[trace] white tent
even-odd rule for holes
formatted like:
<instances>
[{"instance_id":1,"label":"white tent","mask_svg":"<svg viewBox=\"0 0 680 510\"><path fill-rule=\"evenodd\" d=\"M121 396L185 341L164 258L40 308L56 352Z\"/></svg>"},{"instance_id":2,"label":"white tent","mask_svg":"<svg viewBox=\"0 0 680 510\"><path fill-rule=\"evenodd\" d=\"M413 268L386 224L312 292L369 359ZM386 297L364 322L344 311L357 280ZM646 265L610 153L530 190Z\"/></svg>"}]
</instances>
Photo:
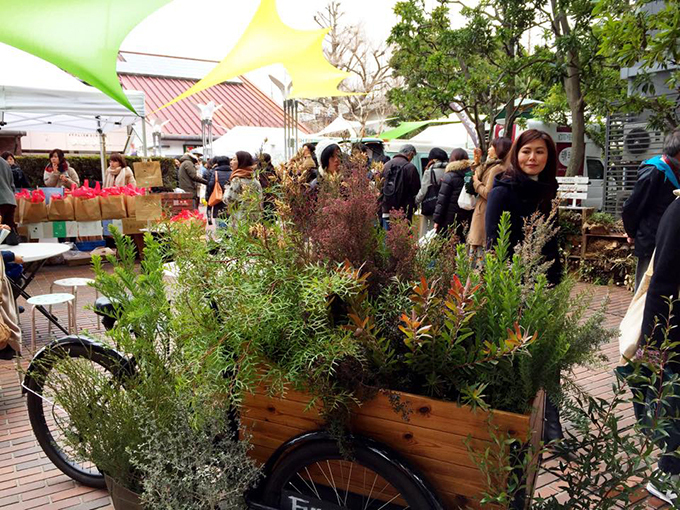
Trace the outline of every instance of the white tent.
<instances>
[{"instance_id":1,"label":"white tent","mask_svg":"<svg viewBox=\"0 0 680 510\"><path fill-rule=\"evenodd\" d=\"M464 125L459 122L428 127L410 140L415 143L429 143L434 147L447 147L474 148L474 143L470 138Z\"/></svg>"},{"instance_id":2,"label":"white tent","mask_svg":"<svg viewBox=\"0 0 680 510\"><path fill-rule=\"evenodd\" d=\"M0 129L4 129L44 132L86 132L103 134L121 127L133 124L144 118L145 113L143 92L125 91L137 113L133 113L98 90L84 83L51 63L0 42L0 60L8 71L2 74L0 81ZM105 164L105 144L102 136L101 141L102 172ZM143 122L141 139L145 140L146 136L145 122ZM146 142L143 151L146 155Z\"/></svg>"},{"instance_id":3,"label":"white tent","mask_svg":"<svg viewBox=\"0 0 680 510\"><path fill-rule=\"evenodd\" d=\"M145 115L144 92L128 91L126 93L137 113L136 115L98 90L88 87L89 90L59 90L0 85L0 128L16 130L99 132L103 133L132 124Z\"/></svg>"},{"instance_id":4,"label":"white tent","mask_svg":"<svg viewBox=\"0 0 680 510\"><path fill-rule=\"evenodd\" d=\"M349 132L351 136L356 137L361 129L361 123L356 121L350 121L339 115L333 122L317 133L306 136L310 138L323 136L335 133L341 133L347 131Z\"/></svg>"},{"instance_id":5,"label":"white tent","mask_svg":"<svg viewBox=\"0 0 680 510\"><path fill-rule=\"evenodd\" d=\"M247 151L254 155L262 151L270 154L272 158L273 163L278 163L284 160L284 128L244 126L236 126L212 143L213 156L231 156L238 151Z\"/></svg>"}]
</instances>

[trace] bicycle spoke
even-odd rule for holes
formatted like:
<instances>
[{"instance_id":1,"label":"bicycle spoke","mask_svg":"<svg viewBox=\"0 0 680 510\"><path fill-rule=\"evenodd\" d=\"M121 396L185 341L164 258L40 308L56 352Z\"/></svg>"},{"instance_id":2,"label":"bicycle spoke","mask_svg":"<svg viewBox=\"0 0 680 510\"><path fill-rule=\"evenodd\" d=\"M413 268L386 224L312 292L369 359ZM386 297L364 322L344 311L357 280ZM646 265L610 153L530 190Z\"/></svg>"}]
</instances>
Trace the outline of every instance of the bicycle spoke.
<instances>
[{"instance_id":1,"label":"bicycle spoke","mask_svg":"<svg viewBox=\"0 0 680 510\"><path fill-rule=\"evenodd\" d=\"M370 503L371 497L373 493L374 487L375 489L375 484L377 480L378 476L376 473L375 476L373 483L371 487L371 490L368 496L367 503L365 507L364 506L364 510L367 510L368 506L368 503Z\"/></svg>"},{"instance_id":2,"label":"bicycle spoke","mask_svg":"<svg viewBox=\"0 0 680 510\"><path fill-rule=\"evenodd\" d=\"M349 492L349 488L351 479L351 476L352 470L354 463L350 462L350 472L347 480L347 484L345 496L344 501L344 506L348 505L347 504L347 500Z\"/></svg>"},{"instance_id":3,"label":"bicycle spoke","mask_svg":"<svg viewBox=\"0 0 680 510\"><path fill-rule=\"evenodd\" d=\"M316 497L320 499L320 496L313 479L309 472L307 467L305 467L305 470L309 479L312 484L314 493L315 493Z\"/></svg>"},{"instance_id":4,"label":"bicycle spoke","mask_svg":"<svg viewBox=\"0 0 680 510\"><path fill-rule=\"evenodd\" d=\"M342 504L339 494L337 490L337 487L334 479L333 472L332 468L331 468L329 460L326 461L326 462L329 469L329 473L331 477L332 483L332 487L335 493L337 499L338 505Z\"/></svg>"}]
</instances>

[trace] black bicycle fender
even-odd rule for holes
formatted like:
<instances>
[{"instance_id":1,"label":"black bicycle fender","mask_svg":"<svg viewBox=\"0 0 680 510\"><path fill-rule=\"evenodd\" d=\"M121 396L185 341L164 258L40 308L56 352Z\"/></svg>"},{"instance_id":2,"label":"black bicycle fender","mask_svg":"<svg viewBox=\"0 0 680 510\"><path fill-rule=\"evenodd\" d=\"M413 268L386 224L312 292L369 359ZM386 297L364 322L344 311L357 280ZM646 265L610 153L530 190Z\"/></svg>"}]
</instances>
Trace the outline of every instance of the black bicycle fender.
<instances>
[{"instance_id":1,"label":"black bicycle fender","mask_svg":"<svg viewBox=\"0 0 680 510\"><path fill-rule=\"evenodd\" d=\"M47 357L51 350L70 346L83 346L93 351L116 360L120 363L121 371L126 374L132 374L133 370L129 360L121 353L93 339L84 336L70 335L51 342L40 349L32 359L26 371L22 388L22 394L26 393L26 387L30 381L39 370L40 361Z\"/></svg>"},{"instance_id":2,"label":"black bicycle fender","mask_svg":"<svg viewBox=\"0 0 680 510\"><path fill-rule=\"evenodd\" d=\"M445 510L431 486L423 476L414 468L409 465L398 452L386 445L370 438L359 435L349 435L346 440L352 445L365 448L382 457L396 468L416 482L424 493L428 495L431 501L429 510ZM329 433L320 430L303 433L290 439L277 448L264 465L263 470L264 480L272 473L279 460L293 450L303 446L308 446L313 443L322 441L335 440ZM253 501L249 501L251 508L265 510L266 507Z\"/></svg>"}]
</instances>

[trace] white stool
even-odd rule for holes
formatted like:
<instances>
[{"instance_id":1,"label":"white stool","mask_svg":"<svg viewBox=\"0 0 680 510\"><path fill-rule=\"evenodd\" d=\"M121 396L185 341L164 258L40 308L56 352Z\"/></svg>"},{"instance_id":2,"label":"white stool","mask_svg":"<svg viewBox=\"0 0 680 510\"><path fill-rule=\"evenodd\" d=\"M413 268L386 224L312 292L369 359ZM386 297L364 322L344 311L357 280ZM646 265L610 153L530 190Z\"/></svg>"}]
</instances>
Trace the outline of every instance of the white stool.
<instances>
[{"instance_id":1,"label":"white stool","mask_svg":"<svg viewBox=\"0 0 680 510\"><path fill-rule=\"evenodd\" d=\"M35 353L36 339L37 334L35 318L35 314L37 306L49 306L51 311L53 305L66 303L67 307L68 321L68 330L71 335L75 327L75 309L74 305L75 295L66 293L57 293L55 294L47 294L30 297L26 302L32 306L31 311L31 324L32 328L31 345L32 352ZM48 320L48 336L51 332L51 328L52 322Z\"/></svg>"},{"instance_id":2,"label":"white stool","mask_svg":"<svg viewBox=\"0 0 680 510\"><path fill-rule=\"evenodd\" d=\"M78 334L77 323L78 297L78 287L87 286L95 281L95 279L78 277L71 278L67 278L53 281L50 287L50 293L52 293L54 285L70 288L72 293L75 297L74 302L74 317L76 317L76 321L74 327L75 334ZM100 317L97 314L97 330L101 329ZM95 300L99 297L98 291L95 288Z\"/></svg>"}]
</instances>

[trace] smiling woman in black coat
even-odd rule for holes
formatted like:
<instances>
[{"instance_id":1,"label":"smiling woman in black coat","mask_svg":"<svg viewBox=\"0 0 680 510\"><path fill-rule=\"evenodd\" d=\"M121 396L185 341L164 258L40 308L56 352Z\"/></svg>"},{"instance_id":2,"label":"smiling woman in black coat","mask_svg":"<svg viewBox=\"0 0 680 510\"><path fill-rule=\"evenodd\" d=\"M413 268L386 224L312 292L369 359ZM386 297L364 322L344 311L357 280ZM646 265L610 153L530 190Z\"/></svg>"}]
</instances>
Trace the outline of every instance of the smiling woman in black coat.
<instances>
[{"instance_id":1,"label":"smiling woman in black coat","mask_svg":"<svg viewBox=\"0 0 680 510\"><path fill-rule=\"evenodd\" d=\"M546 218L552 210L552 202L556 197L558 185L556 178L557 161L555 144L550 135L542 131L532 129L522 133L514 143L509 155L509 166L505 173L498 175L494 182L494 186L488 196L485 226L487 235L487 247L491 247L497 239L500 220L503 212L510 212L511 228L510 238L511 248L524 240L524 221L538 211ZM563 277L557 239L553 236L542 249L546 261L552 261L546 276L551 285L558 285ZM548 398L546 402L544 436L545 442L563 438L558 409L552 399ZM554 375L559 378L559 374Z\"/></svg>"},{"instance_id":2,"label":"smiling woman in black coat","mask_svg":"<svg viewBox=\"0 0 680 510\"><path fill-rule=\"evenodd\" d=\"M525 220L538 211L546 218L552 210L552 202L556 197L558 185L556 178L557 159L555 145L550 135L542 131L531 129L521 134L514 144L509 155L509 168L495 178L493 188L489 194L485 222L487 237L487 248L493 247L497 239L500 220L503 212L511 212L511 225L510 242L512 247L523 241ZM553 236L543 248L543 254L546 260L553 262L547 273L548 282L556 286L562 280L562 267L559 255L558 239Z\"/></svg>"}]
</instances>

